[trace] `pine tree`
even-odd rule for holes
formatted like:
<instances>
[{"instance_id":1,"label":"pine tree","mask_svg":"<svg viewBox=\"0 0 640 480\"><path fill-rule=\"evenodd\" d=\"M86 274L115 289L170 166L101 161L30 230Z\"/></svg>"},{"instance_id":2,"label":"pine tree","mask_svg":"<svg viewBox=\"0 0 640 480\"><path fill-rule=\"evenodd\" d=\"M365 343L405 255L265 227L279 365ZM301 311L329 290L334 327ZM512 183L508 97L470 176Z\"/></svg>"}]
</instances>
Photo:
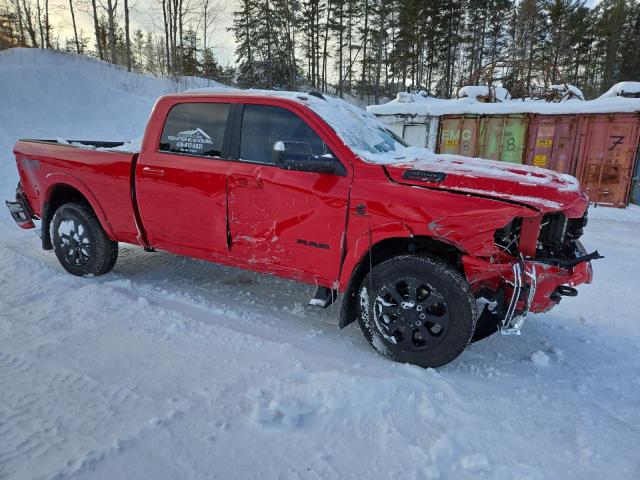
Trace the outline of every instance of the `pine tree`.
<instances>
[{"instance_id":1,"label":"pine tree","mask_svg":"<svg viewBox=\"0 0 640 480\"><path fill-rule=\"evenodd\" d=\"M180 63L182 67L181 74L187 76L196 76L199 70L197 37L195 31L191 29L189 29L184 32L181 43L180 52Z\"/></svg>"},{"instance_id":2,"label":"pine tree","mask_svg":"<svg viewBox=\"0 0 640 480\"><path fill-rule=\"evenodd\" d=\"M620 52L620 69L618 81L636 81L640 80L640 56L638 53L638 47L640 44L640 3L635 3L631 7L623 34L621 51Z\"/></svg>"},{"instance_id":3,"label":"pine tree","mask_svg":"<svg viewBox=\"0 0 640 480\"><path fill-rule=\"evenodd\" d=\"M208 48L203 51L202 59L200 63L199 76L210 79L220 81L222 71L215 58L212 48Z\"/></svg>"}]
</instances>

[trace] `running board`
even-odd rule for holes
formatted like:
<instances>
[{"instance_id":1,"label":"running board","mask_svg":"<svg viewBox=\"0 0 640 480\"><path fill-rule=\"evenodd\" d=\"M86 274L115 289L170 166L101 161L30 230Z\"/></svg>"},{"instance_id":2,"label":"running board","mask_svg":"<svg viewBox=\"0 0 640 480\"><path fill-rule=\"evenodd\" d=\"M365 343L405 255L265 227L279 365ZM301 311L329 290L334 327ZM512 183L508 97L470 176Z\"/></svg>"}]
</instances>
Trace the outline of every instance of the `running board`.
<instances>
[{"instance_id":1,"label":"running board","mask_svg":"<svg viewBox=\"0 0 640 480\"><path fill-rule=\"evenodd\" d=\"M338 294L337 290L330 289L326 287L319 286L314 297L309 301L309 305L321 307L326 308L332 304L336 299Z\"/></svg>"}]
</instances>

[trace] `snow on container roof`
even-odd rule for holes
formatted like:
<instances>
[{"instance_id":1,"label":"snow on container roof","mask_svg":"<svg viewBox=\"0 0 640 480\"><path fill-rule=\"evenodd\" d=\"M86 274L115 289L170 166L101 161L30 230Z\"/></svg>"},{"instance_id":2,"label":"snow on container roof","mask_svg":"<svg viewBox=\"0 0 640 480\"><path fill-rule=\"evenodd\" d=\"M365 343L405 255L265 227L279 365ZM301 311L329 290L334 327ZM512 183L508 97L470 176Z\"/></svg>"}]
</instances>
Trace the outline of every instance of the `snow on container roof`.
<instances>
[{"instance_id":1,"label":"snow on container roof","mask_svg":"<svg viewBox=\"0 0 640 480\"><path fill-rule=\"evenodd\" d=\"M458 91L457 98L465 98L478 99L478 97L488 97L493 95L501 102L511 99L511 97L507 89L499 86L493 87L473 85L475 86L464 86Z\"/></svg>"},{"instance_id":2,"label":"snow on container roof","mask_svg":"<svg viewBox=\"0 0 640 480\"><path fill-rule=\"evenodd\" d=\"M519 113L552 114L605 113L615 113L640 112L640 98L628 98L606 94L596 99L588 101L572 99L559 103L552 103L541 100L511 100L495 103L485 103L479 102L473 98L462 98L449 100L427 97L417 94L403 93L402 101L397 98L385 104L368 106L367 111L375 115L396 116L438 116L450 114L515 114ZM636 84L640 90L640 82L622 82L626 84Z\"/></svg>"}]
</instances>

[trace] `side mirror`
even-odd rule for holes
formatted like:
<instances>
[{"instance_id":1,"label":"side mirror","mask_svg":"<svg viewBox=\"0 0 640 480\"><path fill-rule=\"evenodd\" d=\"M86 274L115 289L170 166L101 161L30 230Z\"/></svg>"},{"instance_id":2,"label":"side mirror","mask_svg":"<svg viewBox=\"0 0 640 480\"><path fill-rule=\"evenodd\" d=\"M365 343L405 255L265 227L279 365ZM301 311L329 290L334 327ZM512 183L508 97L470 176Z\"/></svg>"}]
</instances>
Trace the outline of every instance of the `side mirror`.
<instances>
[{"instance_id":1,"label":"side mirror","mask_svg":"<svg viewBox=\"0 0 640 480\"><path fill-rule=\"evenodd\" d=\"M346 176L346 172L341 163L331 155L323 156L319 156L313 155L311 145L305 142L287 141L278 141L274 143L273 152L273 161L280 169L289 170Z\"/></svg>"}]
</instances>

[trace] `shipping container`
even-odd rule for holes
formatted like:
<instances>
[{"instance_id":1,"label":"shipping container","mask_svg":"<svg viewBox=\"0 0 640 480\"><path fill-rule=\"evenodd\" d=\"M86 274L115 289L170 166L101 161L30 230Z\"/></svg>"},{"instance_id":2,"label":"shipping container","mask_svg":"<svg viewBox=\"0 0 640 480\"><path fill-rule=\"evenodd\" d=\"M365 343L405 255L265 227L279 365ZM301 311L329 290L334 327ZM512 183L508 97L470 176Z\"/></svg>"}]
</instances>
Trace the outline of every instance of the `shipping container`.
<instances>
[{"instance_id":1,"label":"shipping container","mask_svg":"<svg viewBox=\"0 0 640 480\"><path fill-rule=\"evenodd\" d=\"M523 163L526 136L529 122L529 116L525 114L512 114L508 115L492 115L483 117L481 124L477 151L475 156L486 159L495 160L519 164Z\"/></svg>"},{"instance_id":2,"label":"shipping container","mask_svg":"<svg viewBox=\"0 0 640 480\"><path fill-rule=\"evenodd\" d=\"M536 114L531 116L529 127L528 139L526 143L526 149L525 164L550 169L558 172L571 174L575 173L579 119L578 115L544 115Z\"/></svg>"},{"instance_id":3,"label":"shipping container","mask_svg":"<svg viewBox=\"0 0 640 480\"><path fill-rule=\"evenodd\" d=\"M576 175L583 186L588 188L591 201L598 204L622 207L627 206L631 185L631 181L636 161L640 134L640 114L636 113L632 114L618 113L614 114L590 114L581 115L578 141L579 145L577 160Z\"/></svg>"},{"instance_id":4,"label":"shipping container","mask_svg":"<svg viewBox=\"0 0 640 480\"><path fill-rule=\"evenodd\" d=\"M460 155L470 157L477 157L478 134L482 120L480 116L476 115L447 115L440 118L440 126L437 145L437 153Z\"/></svg>"}]
</instances>

